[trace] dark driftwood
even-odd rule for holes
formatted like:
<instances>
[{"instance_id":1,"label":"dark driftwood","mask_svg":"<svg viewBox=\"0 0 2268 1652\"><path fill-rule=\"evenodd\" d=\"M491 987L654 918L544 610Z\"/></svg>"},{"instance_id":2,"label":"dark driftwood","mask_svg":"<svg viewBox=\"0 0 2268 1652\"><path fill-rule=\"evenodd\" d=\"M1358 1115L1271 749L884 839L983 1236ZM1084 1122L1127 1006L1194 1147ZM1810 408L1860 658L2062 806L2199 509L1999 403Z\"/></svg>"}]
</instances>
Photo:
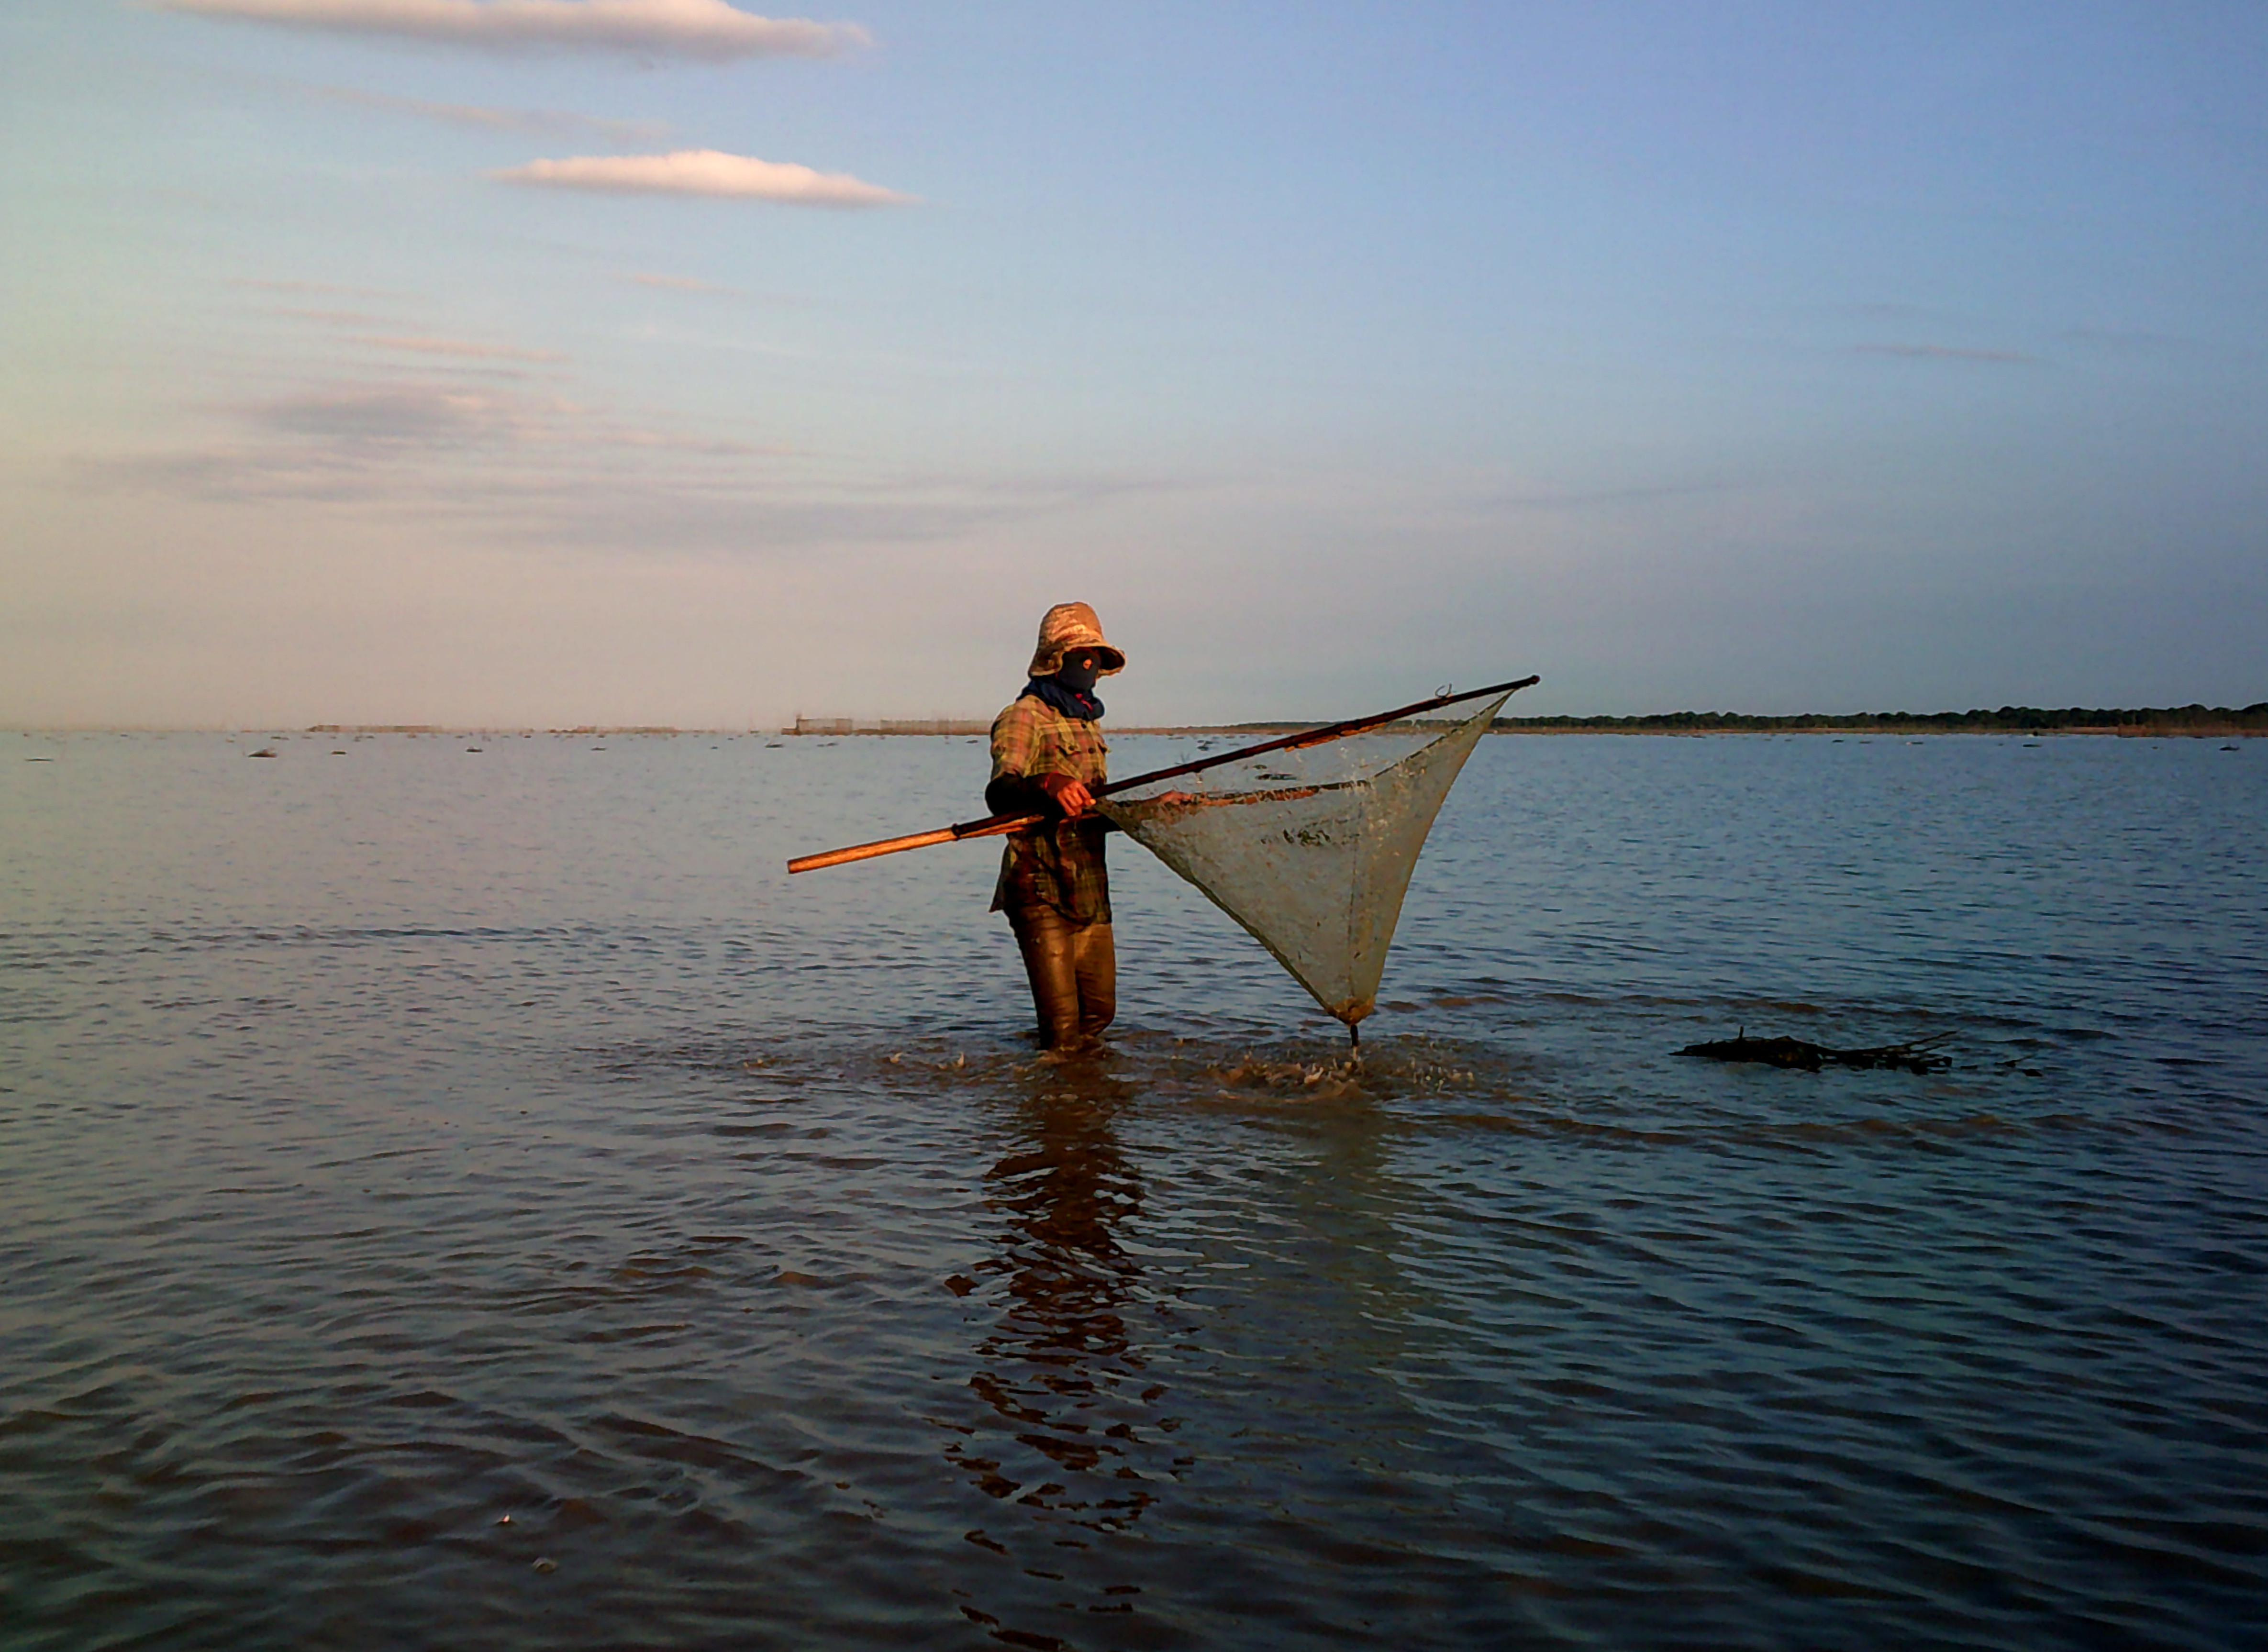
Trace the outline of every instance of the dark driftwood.
<instances>
[{"instance_id":1,"label":"dark driftwood","mask_svg":"<svg viewBox=\"0 0 2268 1652\"><path fill-rule=\"evenodd\" d=\"M1749 1039L1743 1030L1734 1039L1699 1043L1683 1047L1678 1054L1734 1062L1753 1062L1816 1072L1828 1064L1857 1068L1894 1068L1924 1075L1949 1067L1950 1059L1936 1051L1943 1037L1859 1049L1837 1049L1787 1037Z\"/></svg>"}]
</instances>

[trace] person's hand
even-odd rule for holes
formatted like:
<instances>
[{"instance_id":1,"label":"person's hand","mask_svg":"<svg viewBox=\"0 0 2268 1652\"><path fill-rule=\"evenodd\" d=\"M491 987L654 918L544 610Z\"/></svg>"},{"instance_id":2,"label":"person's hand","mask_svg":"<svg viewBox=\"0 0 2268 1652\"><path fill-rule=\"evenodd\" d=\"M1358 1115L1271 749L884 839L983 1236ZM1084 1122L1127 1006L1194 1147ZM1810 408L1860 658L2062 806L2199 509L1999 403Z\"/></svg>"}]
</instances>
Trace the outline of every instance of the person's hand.
<instances>
[{"instance_id":1,"label":"person's hand","mask_svg":"<svg viewBox=\"0 0 2268 1652\"><path fill-rule=\"evenodd\" d=\"M1071 776L1051 773L1035 776L1035 781L1066 818L1075 818L1092 807L1094 800L1085 783Z\"/></svg>"}]
</instances>

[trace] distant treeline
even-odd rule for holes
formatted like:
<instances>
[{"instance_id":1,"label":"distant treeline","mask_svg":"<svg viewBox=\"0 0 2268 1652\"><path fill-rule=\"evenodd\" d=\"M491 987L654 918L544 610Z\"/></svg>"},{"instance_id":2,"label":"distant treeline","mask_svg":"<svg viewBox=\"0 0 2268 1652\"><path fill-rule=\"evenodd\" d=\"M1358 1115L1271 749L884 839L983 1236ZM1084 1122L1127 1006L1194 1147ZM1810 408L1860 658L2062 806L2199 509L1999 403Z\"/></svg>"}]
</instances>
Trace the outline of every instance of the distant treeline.
<instances>
[{"instance_id":1,"label":"distant treeline","mask_svg":"<svg viewBox=\"0 0 2268 1652\"><path fill-rule=\"evenodd\" d=\"M2177 708L2052 709L2007 706L1999 709L1923 714L1896 712L1761 716L1725 712L1682 712L1631 716L1561 716L1498 717L1491 726L1502 731L1594 731L1653 732L1849 731L1894 732L1977 732L2123 731L2214 734L2228 732L2268 732L2268 701L2237 709L2190 705Z\"/></svg>"}]
</instances>

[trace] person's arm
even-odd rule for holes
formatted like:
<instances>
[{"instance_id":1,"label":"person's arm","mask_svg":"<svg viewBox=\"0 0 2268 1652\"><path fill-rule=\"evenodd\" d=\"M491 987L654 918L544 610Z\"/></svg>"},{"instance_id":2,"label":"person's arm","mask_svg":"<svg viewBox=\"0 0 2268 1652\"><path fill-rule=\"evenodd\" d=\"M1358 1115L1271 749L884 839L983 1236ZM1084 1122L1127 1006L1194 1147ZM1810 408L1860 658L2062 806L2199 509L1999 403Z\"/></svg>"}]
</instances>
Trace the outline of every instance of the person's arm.
<instances>
[{"instance_id":1,"label":"person's arm","mask_svg":"<svg viewBox=\"0 0 2268 1652\"><path fill-rule=\"evenodd\" d=\"M1053 772L1032 773L1042 756L1036 717L1020 703L996 721L992 731L993 776L985 791L986 806L993 814L1015 814L1042 811L1074 819L1093 806L1094 797L1085 783L1070 775Z\"/></svg>"},{"instance_id":2,"label":"person's arm","mask_svg":"<svg viewBox=\"0 0 2268 1652\"><path fill-rule=\"evenodd\" d=\"M989 812L995 815L1012 815L1047 811L1051 807L1050 799L1033 777L1022 775L1003 775L994 778L986 787L984 799Z\"/></svg>"},{"instance_id":3,"label":"person's arm","mask_svg":"<svg viewBox=\"0 0 2268 1652\"><path fill-rule=\"evenodd\" d=\"M994 723L990 732L991 776L983 794L988 811L995 816L1056 811L1057 806L1035 769L1040 761L1043 743L1032 707L1020 700L1003 711Z\"/></svg>"}]
</instances>

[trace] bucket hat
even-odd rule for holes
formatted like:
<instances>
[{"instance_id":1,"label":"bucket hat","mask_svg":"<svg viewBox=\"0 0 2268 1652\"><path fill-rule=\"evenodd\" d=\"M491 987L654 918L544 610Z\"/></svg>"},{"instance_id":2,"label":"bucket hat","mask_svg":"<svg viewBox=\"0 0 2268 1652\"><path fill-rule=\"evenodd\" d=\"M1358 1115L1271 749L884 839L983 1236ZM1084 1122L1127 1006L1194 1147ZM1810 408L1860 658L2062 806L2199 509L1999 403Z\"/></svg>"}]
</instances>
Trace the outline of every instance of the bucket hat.
<instances>
[{"instance_id":1,"label":"bucket hat","mask_svg":"<svg viewBox=\"0 0 2268 1652\"><path fill-rule=\"evenodd\" d=\"M1051 676L1061 668L1065 653L1082 649L1093 649L1102 657L1098 674L1107 676L1123 670L1126 657L1106 641L1094 609L1083 602L1057 604L1048 611L1040 624L1037 646L1027 672L1034 679Z\"/></svg>"}]
</instances>

